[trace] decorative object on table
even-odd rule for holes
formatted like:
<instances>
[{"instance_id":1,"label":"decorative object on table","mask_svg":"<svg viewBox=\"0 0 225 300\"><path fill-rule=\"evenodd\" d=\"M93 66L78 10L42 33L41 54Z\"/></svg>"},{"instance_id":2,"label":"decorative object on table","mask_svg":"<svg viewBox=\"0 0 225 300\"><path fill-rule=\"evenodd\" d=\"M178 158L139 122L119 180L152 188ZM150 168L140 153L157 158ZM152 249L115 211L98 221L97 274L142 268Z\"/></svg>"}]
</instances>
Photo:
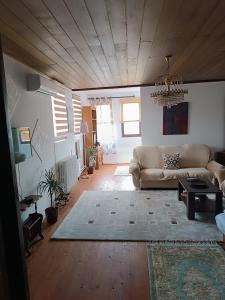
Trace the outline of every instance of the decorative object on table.
<instances>
[{"instance_id":1,"label":"decorative object on table","mask_svg":"<svg viewBox=\"0 0 225 300\"><path fill-rule=\"evenodd\" d=\"M61 183L57 180L56 175L52 169L48 169L50 170L45 170L45 176L44 180L40 182L38 188L41 193L46 192L50 198L50 202L51 206L45 209L45 210L47 221L50 225L51 224L56 222L58 217L58 208L56 205L55 199L58 195L59 193L63 192L63 189Z\"/></svg>"},{"instance_id":2,"label":"decorative object on table","mask_svg":"<svg viewBox=\"0 0 225 300\"><path fill-rule=\"evenodd\" d=\"M194 183L190 184L190 187L196 189L207 189L208 187L209 186L205 183Z\"/></svg>"},{"instance_id":3,"label":"decorative object on table","mask_svg":"<svg viewBox=\"0 0 225 300\"><path fill-rule=\"evenodd\" d=\"M197 183L204 183L204 180L201 179L197 177L188 177L185 179L189 182L191 182L194 183L192 182Z\"/></svg>"},{"instance_id":4,"label":"decorative object on table","mask_svg":"<svg viewBox=\"0 0 225 300\"><path fill-rule=\"evenodd\" d=\"M222 248L217 243L207 242L184 242L154 242L148 243L147 248L150 285L150 296L151 300L164 299L196 299L201 300L224 299L225 291L224 279L225 277L225 253Z\"/></svg>"},{"instance_id":5,"label":"decorative object on table","mask_svg":"<svg viewBox=\"0 0 225 300\"><path fill-rule=\"evenodd\" d=\"M184 102L170 108L164 107L163 110L163 135L188 134L188 102Z\"/></svg>"},{"instance_id":6,"label":"decorative object on table","mask_svg":"<svg viewBox=\"0 0 225 300\"><path fill-rule=\"evenodd\" d=\"M195 212L195 220L188 220L186 216L186 207L183 201L177 201L177 191L173 190L124 191L112 191L85 191L80 197L63 221L58 227L51 238L63 240L105 240L126 241L173 240L209 240L222 241L222 236L216 226L214 212L204 213Z\"/></svg>"},{"instance_id":7,"label":"decorative object on table","mask_svg":"<svg viewBox=\"0 0 225 300\"><path fill-rule=\"evenodd\" d=\"M188 93L188 90L183 88L183 83L181 78L177 75L171 75L170 72L170 61L171 55L167 55L165 59L167 63L167 73L159 77L155 83L155 91L150 94L150 95L154 100L154 102L161 106L163 106L169 108L180 103L185 100L184 99L184 95Z\"/></svg>"},{"instance_id":8,"label":"decorative object on table","mask_svg":"<svg viewBox=\"0 0 225 300\"><path fill-rule=\"evenodd\" d=\"M96 163L96 158L97 150L96 146L90 146L88 147L87 148L88 165L88 174L93 174Z\"/></svg>"}]
</instances>

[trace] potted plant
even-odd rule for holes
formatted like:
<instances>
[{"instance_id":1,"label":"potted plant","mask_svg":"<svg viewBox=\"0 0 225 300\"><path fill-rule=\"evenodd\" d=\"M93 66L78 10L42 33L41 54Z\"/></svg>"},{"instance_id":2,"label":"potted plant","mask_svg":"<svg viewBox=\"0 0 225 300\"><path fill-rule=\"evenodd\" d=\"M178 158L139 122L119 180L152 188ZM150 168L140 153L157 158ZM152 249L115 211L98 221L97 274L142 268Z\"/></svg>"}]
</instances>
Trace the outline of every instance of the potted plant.
<instances>
[{"instance_id":1,"label":"potted plant","mask_svg":"<svg viewBox=\"0 0 225 300\"><path fill-rule=\"evenodd\" d=\"M48 223L51 224L56 222L58 218L58 207L56 206L55 199L58 193L60 193L63 191L62 186L58 181L54 172L51 168L50 170L45 170L45 173L44 180L39 183L39 187L40 193L47 192L47 193L50 198L50 202L51 206L45 209L46 218Z\"/></svg>"},{"instance_id":2,"label":"potted plant","mask_svg":"<svg viewBox=\"0 0 225 300\"><path fill-rule=\"evenodd\" d=\"M88 174L93 174L95 165L96 165L96 155L97 151L96 146L91 146L87 148L88 164Z\"/></svg>"}]
</instances>

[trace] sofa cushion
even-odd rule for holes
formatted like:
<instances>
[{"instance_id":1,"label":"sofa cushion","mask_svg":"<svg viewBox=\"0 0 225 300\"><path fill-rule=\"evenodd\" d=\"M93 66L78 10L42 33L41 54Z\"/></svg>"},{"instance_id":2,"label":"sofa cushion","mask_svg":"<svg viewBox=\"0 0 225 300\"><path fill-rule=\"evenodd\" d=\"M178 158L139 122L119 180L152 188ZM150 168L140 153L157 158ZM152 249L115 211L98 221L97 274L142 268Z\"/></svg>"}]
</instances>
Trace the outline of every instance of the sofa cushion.
<instances>
[{"instance_id":1,"label":"sofa cushion","mask_svg":"<svg viewBox=\"0 0 225 300\"><path fill-rule=\"evenodd\" d=\"M141 170L141 176L140 176L142 181L154 180L158 180L162 179L164 175L163 174L163 170L161 169L145 169Z\"/></svg>"},{"instance_id":2,"label":"sofa cushion","mask_svg":"<svg viewBox=\"0 0 225 300\"><path fill-rule=\"evenodd\" d=\"M184 169L180 169L170 170L165 169L164 171L163 169L163 180L172 179L177 179L179 177L186 177L188 176L188 172Z\"/></svg>"},{"instance_id":3,"label":"sofa cushion","mask_svg":"<svg viewBox=\"0 0 225 300\"><path fill-rule=\"evenodd\" d=\"M188 176L193 177L205 177L209 179L212 179L212 175L207 169L203 168L186 168L183 170L187 171L188 175Z\"/></svg>"},{"instance_id":4,"label":"sofa cushion","mask_svg":"<svg viewBox=\"0 0 225 300\"><path fill-rule=\"evenodd\" d=\"M166 169L179 169L180 165L179 163L180 155L179 153L174 153L168 154L170 153L164 153L163 156L163 160L164 164L163 168Z\"/></svg>"}]
</instances>

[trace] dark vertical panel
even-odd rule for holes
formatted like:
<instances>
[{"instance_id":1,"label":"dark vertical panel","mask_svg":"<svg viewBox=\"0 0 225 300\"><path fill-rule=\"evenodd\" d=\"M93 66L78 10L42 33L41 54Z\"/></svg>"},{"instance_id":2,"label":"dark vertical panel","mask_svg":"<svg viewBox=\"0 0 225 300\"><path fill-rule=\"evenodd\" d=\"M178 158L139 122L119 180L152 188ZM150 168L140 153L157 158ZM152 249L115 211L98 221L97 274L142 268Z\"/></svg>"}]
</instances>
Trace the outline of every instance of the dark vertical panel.
<instances>
[{"instance_id":1,"label":"dark vertical panel","mask_svg":"<svg viewBox=\"0 0 225 300\"><path fill-rule=\"evenodd\" d=\"M5 262L5 250L3 246L3 236L1 222L0 225L0 246L1 244L0 251L0 299L8 300L9 298L9 287L8 283L7 270Z\"/></svg>"},{"instance_id":2,"label":"dark vertical panel","mask_svg":"<svg viewBox=\"0 0 225 300\"><path fill-rule=\"evenodd\" d=\"M1 247L3 247L5 258L5 266L8 279L9 289L9 300L25 300L29 299L29 294L23 242L22 225L20 214L18 199L18 193L14 160L11 127L8 112L8 108L6 96L6 89L1 41L0 42L0 69L1 73L0 84L0 131L1 151L0 160L2 179L1 177L2 194L0 201L0 221L2 233L1 237L2 239Z\"/></svg>"}]
</instances>

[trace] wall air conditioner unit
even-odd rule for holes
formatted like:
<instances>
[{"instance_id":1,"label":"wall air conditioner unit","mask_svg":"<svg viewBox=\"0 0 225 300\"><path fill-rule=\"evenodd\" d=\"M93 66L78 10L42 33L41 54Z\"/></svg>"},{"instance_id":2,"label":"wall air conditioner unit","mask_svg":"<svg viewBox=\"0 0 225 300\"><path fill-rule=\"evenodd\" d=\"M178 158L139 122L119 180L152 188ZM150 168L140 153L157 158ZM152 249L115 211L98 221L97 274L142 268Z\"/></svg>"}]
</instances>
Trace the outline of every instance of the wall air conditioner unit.
<instances>
[{"instance_id":1,"label":"wall air conditioner unit","mask_svg":"<svg viewBox=\"0 0 225 300\"><path fill-rule=\"evenodd\" d=\"M37 74L27 74L27 90L30 91L34 91L42 93L49 95L53 95L57 93L64 93L64 90L62 86L56 81L49 79L41 75Z\"/></svg>"}]
</instances>

